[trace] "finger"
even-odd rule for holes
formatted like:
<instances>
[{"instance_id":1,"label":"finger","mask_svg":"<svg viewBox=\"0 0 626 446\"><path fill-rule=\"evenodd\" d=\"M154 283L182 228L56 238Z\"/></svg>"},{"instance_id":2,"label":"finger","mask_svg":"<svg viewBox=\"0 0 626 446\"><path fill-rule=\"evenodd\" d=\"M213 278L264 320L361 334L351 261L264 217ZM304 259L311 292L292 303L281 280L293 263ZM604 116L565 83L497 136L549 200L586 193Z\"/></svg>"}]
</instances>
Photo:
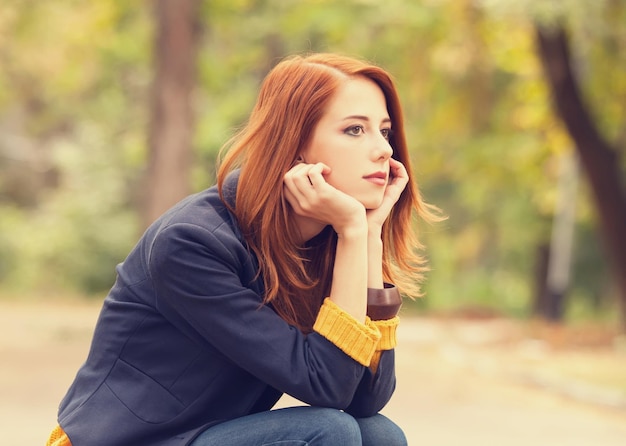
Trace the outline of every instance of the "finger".
<instances>
[{"instance_id":1,"label":"finger","mask_svg":"<svg viewBox=\"0 0 626 446\"><path fill-rule=\"evenodd\" d=\"M390 158L390 171L391 175L393 178L402 177L408 177L408 173L407 173L406 169L402 163L396 159Z\"/></svg>"},{"instance_id":2,"label":"finger","mask_svg":"<svg viewBox=\"0 0 626 446\"><path fill-rule=\"evenodd\" d=\"M319 188L324 186L328 184L324 176L330 174L331 170L330 167L322 163L317 163L313 165L312 164L307 173L307 175L311 185L314 188Z\"/></svg>"},{"instance_id":3,"label":"finger","mask_svg":"<svg viewBox=\"0 0 626 446\"><path fill-rule=\"evenodd\" d=\"M303 188L304 184L302 183L309 183L307 177L308 170L310 169L310 165L301 163L294 166L286 173L284 177L284 181L289 184L293 188ZM307 185L310 187L310 184Z\"/></svg>"},{"instance_id":4,"label":"finger","mask_svg":"<svg viewBox=\"0 0 626 446\"><path fill-rule=\"evenodd\" d=\"M298 178L302 176L302 171L306 167L302 165L298 165L293 167L284 175L283 180L285 195L285 197L290 204L295 208L299 208L300 201L302 200L302 194L300 191L302 186L299 186Z\"/></svg>"},{"instance_id":5,"label":"finger","mask_svg":"<svg viewBox=\"0 0 626 446\"><path fill-rule=\"evenodd\" d=\"M283 189L284 189L284 196L286 200L296 212L296 213L300 213L301 208L300 204L296 196L292 191L286 183Z\"/></svg>"},{"instance_id":6,"label":"finger","mask_svg":"<svg viewBox=\"0 0 626 446\"><path fill-rule=\"evenodd\" d=\"M284 176L284 185L283 189L285 198L297 214L303 215L305 213L304 209L310 201L312 199L306 194L313 190L313 189L309 183L306 174L309 169L305 166L295 169L293 169Z\"/></svg>"},{"instance_id":7,"label":"finger","mask_svg":"<svg viewBox=\"0 0 626 446\"><path fill-rule=\"evenodd\" d=\"M285 176L284 182L291 195L288 197L292 206L299 213L303 212L305 208L309 208L311 204L316 203L319 198L318 193L315 189L311 180L311 176L315 176L317 172L321 170L313 165L301 164L293 167ZM315 173L310 173L312 169Z\"/></svg>"}]
</instances>

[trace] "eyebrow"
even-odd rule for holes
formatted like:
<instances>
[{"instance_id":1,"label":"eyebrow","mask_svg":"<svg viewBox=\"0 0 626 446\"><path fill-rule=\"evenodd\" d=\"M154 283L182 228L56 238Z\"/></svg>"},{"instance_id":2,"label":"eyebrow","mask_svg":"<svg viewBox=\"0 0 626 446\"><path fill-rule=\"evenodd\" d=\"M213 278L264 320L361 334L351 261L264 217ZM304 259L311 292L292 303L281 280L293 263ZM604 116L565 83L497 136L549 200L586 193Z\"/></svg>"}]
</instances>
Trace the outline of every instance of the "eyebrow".
<instances>
[{"instance_id":1,"label":"eyebrow","mask_svg":"<svg viewBox=\"0 0 626 446\"><path fill-rule=\"evenodd\" d=\"M361 120L369 122L370 120L367 116L361 115L351 115L343 118L344 122L345 120L356 119ZM392 123L391 118L386 118L382 120L382 123Z\"/></svg>"}]
</instances>

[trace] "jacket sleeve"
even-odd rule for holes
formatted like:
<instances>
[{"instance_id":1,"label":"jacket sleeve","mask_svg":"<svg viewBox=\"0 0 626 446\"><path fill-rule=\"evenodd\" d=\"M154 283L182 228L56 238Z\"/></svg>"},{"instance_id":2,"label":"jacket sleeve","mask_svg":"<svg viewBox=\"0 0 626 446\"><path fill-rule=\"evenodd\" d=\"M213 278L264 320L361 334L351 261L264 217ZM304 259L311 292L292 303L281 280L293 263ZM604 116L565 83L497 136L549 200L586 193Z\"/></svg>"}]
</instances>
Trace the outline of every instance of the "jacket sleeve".
<instances>
[{"instance_id":1,"label":"jacket sleeve","mask_svg":"<svg viewBox=\"0 0 626 446\"><path fill-rule=\"evenodd\" d=\"M341 323L336 323L337 318L341 321L350 320L356 325L355 320L340 309L327 298L321 308L321 310L313 329L334 343L347 354L368 367L350 405L346 410L353 415L359 417L367 417L378 413L389 401L395 389L394 349L397 343L396 330L399 323L399 316L388 320L380 320L372 321L368 316L365 326L377 334L375 351L373 352L365 345L354 341L351 336L346 336L346 330Z\"/></svg>"},{"instance_id":2,"label":"jacket sleeve","mask_svg":"<svg viewBox=\"0 0 626 446\"><path fill-rule=\"evenodd\" d=\"M281 319L273 310L262 304L262 296L248 283L244 283L242 271L250 267L251 255L231 231L210 230L194 224L179 223L163 228L153 241L147 260L148 272L155 289L157 309L167 318L177 324L184 324L183 330L192 330L240 367L275 388L311 405L345 409L354 401L356 392L360 394L367 367L345 352L331 340L316 332L305 335ZM372 332L362 324L348 324L344 327L348 337L353 337L355 343L367 344ZM360 399L368 399L377 386L369 386ZM371 358L373 352L364 355Z\"/></svg>"},{"instance_id":3,"label":"jacket sleeve","mask_svg":"<svg viewBox=\"0 0 626 446\"><path fill-rule=\"evenodd\" d=\"M396 332L400 319L396 316L392 319L372 322L379 329L381 336L375 354L358 387L352 402L346 411L356 417L367 417L379 412L388 403L394 392L396 384L395 367L395 348L397 343Z\"/></svg>"}]
</instances>

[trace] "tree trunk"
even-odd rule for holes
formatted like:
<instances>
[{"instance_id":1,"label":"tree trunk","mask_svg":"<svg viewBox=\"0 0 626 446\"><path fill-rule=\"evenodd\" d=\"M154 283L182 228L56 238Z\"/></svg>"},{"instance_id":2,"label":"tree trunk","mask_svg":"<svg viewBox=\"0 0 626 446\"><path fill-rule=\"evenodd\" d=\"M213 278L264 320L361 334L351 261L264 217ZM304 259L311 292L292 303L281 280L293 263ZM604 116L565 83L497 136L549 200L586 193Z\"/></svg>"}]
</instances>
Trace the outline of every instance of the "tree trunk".
<instances>
[{"instance_id":1,"label":"tree trunk","mask_svg":"<svg viewBox=\"0 0 626 446\"><path fill-rule=\"evenodd\" d=\"M537 246L535 257L535 283L534 298L532 310L533 317L535 316L547 319L548 307L550 304L547 300L548 298L547 289L547 282L550 250L550 246L548 243L544 243Z\"/></svg>"},{"instance_id":2,"label":"tree trunk","mask_svg":"<svg viewBox=\"0 0 626 446\"><path fill-rule=\"evenodd\" d=\"M573 141L589 181L598 213L601 236L604 242L609 261L618 289L622 312L623 327L626 327L626 194L622 182L618 152L601 135L583 101L580 89L572 69L569 44L567 34L563 28L545 29L538 26L537 31L538 50L553 96L555 108Z\"/></svg>"},{"instance_id":3,"label":"tree trunk","mask_svg":"<svg viewBox=\"0 0 626 446\"><path fill-rule=\"evenodd\" d=\"M190 192L190 170L191 166L193 125L192 94L196 76L196 57L199 35L199 27L197 23L199 8L199 0L157 0L153 3L156 22L153 52L155 72L152 88L148 144L149 155L145 186L144 204L142 212L142 225L147 226L166 210Z\"/></svg>"},{"instance_id":4,"label":"tree trunk","mask_svg":"<svg viewBox=\"0 0 626 446\"><path fill-rule=\"evenodd\" d=\"M571 153L561 155L558 188L558 197L552 225L552 231L549 245L543 245L539 248L537 256L536 285L536 296L533 310L535 315L540 316L549 322L562 322L566 312L568 293L570 286L570 273L572 258L575 223L575 213L577 202L578 164L576 154Z\"/></svg>"}]
</instances>

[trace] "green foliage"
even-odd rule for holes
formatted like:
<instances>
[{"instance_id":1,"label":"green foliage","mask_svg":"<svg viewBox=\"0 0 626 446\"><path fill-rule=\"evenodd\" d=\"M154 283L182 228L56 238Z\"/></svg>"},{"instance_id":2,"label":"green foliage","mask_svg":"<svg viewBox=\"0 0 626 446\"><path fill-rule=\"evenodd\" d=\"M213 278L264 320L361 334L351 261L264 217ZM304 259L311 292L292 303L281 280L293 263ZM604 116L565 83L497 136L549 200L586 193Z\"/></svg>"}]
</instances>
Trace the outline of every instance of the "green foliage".
<instances>
[{"instance_id":1,"label":"green foliage","mask_svg":"<svg viewBox=\"0 0 626 446\"><path fill-rule=\"evenodd\" d=\"M614 141L626 141L623 117L626 113L626 6L607 0L569 0L564 2L488 0L388 0L382 3L369 0L214 0L202 2L202 39L198 63L198 87L194 97L196 115L194 189L212 184L216 154L222 145L246 119L264 75L277 61L289 54L328 50L360 56L381 64L394 74L403 100L414 165L425 199L443 208L450 220L423 231L432 268L423 307L484 306L520 315L527 313L533 295L536 247L548 241L556 194L557 156L572 147L552 111L541 68L535 54L532 19L548 24L564 19L570 28L586 96L605 133ZM52 287L102 292L112 284L115 263L121 261L139 235L136 216L142 173L145 165L148 98L151 75L152 16L148 2L66 0L54 2L6 0L0 13L0 60L5 68L0 74L0 279L4 285L23 289ZM602 299L609 286L601 263L585 259L601 256L592 237L578 239L576 269L573 297L586 302ZM588 235L594 215L586 195L580 194L579 230Z\"/></svg>"},{"instance_id":2,"label":"green foliage","mask_svg":"<svg viewBox=\"0 0 626 446\"><path fill-rule=\"evenodd\" d=\"M137 236L133 190L145 159L144 139L146 110L145 91L149 80L148 17L141 6L131 6L112 0L95 3L72 1L50 3L11 1L3 5L3 13L0 17L0 34L10 35L11 39L0 39L0 55L6 69L0 73L0 84L7 87L0 96L0 126L5 137L0 139L0 191L0 278L4 287L25 290L75 289L81 292L97 292L109 287L115 276L114 265L121 261Z\"/></svg>"},{"instance_id":3,"label":"green foliage","mask_svg":"<svg viewBox=\"0 0 626 446\"><path fill-rule=\"evenodd\" d=\"M123 260L130 245L136 237L136 216L129 206L124 175L111 161L107 142L92 128L86 128L71 141L62 141L55 145L55 163L63 180L59 187L47 192L41 203L36 209L21 211L13 207L3 206L0 220L0 233L12 235L1 242L2 259L10 259L0 271L5 276L4 286L20 290L52 290L65 288L89 293L101 291L111 285L115 277L114 265Z\"/></svg>"}]
</instances>

